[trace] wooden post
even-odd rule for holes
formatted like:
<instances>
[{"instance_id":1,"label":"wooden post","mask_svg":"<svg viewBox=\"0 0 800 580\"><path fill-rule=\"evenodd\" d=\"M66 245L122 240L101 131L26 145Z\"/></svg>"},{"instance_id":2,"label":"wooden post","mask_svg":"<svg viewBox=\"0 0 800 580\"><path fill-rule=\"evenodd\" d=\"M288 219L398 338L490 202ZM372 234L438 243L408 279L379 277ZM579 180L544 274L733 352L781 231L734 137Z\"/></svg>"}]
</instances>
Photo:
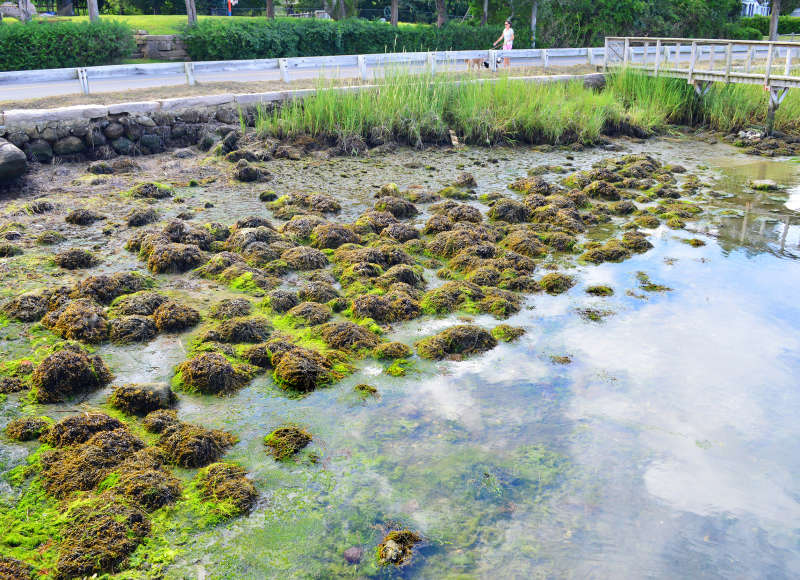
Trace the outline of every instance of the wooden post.
<instances>
[{"instance_id":1,"label":"wooden post","mask_svg":"<svg viewBox=\"0 0 800 580\"><path fill-rule=\"evenodd\" d=\"M290 78L288 68L288 64L287 59L283 58L277 60L279 65L281 76L281 80L285 83L290 83Z\"/></svg>"},{"instance_id":2,"label":"wooden post","mask_svg":"<svg viewBox=\"0 0 800 580\"><path fill-rule=\"evenodd\" d=\"M427 64L431 75L436 75L436 56L434 52L428 52L427 57Z\"/></svg>"},{"instance_id":3,"label":"wooden post","mask_svg":"<svg viewBox=\"0 0 800 580\"><path fill-rule=\"evenodd\" d=\"M693 78L694 72L697 56L697 45L696 41L693 41L691 47L691 57L688 76L688 80L689 84L693 84Z\"/></svg>"},{"instance_id":4,"label":"wooden post","mask_svg":"<svg viewBox=\"0 0 800 580\"><path fill-rule=\"evenodd\" d=\"M187 85L192 86L196 86L196 80L194 74L194 66L193 62L184 62L185 73L187 82Z\"/></svg>"},{"instance_id":5,"label":"wooden post","mask_svg":"<svg viewBox=\"0 0 800 580\"><path fill-rule=\"evenodd\" d=\"M489 50L489 67L492 72L496 72L497 70L497 60L496 51L494 50Z\"/></svg>"},{"instance_id":6,"label":"wooden post","mask_svg":"<svg viewBox=\"0 0 800 580\"><path fill-rule=\"evenodd\" d=\"M786 58L784 73L785 76L789 76L791 71L791 67L792 55L793 48L791 47L787 47L787 51Z\"/></svg>"},{"instance_id":7,"label":"wooden post","mask_svg":"<svg viewBox=\"0 0 800 580\"><path fill-rule=\"evenodd\" d=\"M710 47L709 69L709 72L713 72L713 70L716 54L716 45L712 44Z\"/></svg>"},{"instance_id":8,"label":"wooden post","mask_svg":"<svg viewBox=\"0 0 800 580\"><path fill-rule=\"evenodd\" d=\"M725 80L726 84L730 82L730 76L732 64L732 56L733 44L728 42L727 48L726 59Z\"/></svg>"},{"instance_id":9,"label":"wooden post","mask_svg":"<svg viewBox=\"0 0 800 580\"><path fill-rule=\"evenodd\" d=\"M676 44L675 51L675 68L680 68L680 62L681 44L680 42Z\"/></svg>"},{"instance_id":10,"label":"wooden post","mask_svg":"<svg viewBox=\"0 0 800 580\"><path fill-rule=\"evenodd\" d=\"M748 54L746 62L746 72L748 75L751 71L754 54L755 47L751 45L748 50Z\"/></svg>"},{"instance_id":11,"label":"wooden post","mask_svg":"<svg viewBox=\"0 0 800 580\"><path fill-rule=\"evenodd\" d=\"M644 67L645 68L646 68L648 56L649 48L649 41L645 41L644 45L643 58L642 62Z\"/></svg>"},{"instance_id":12,"label":"wooden post","mask_svg":"<svg viewBox=\"0 0 800 580\"><path fill-rule=\"evenodd\" d=\"M623 63L626 67L627 66L629 61L630 39L626 37L624 43L624 48Z\"/></svg>"},{"instance_id":13,"label":"wooden post","mask_svg":"<svg viewBox=\"0 0 800 580\"><path fill-rule=\"evenodd\" d=\"M365 81L368 80L366 61L366 57L363 55L359 55L357 58L361 79Z\"/></svg>"},{"instance_id":14,"label":"wooden post","mask_svg":"<svg viewBox=\"0 0 800 580\"><path fill-rule=\"evenodd\" d=\"M765 88L769 89L769 82L771 74L771 70L773 62L774 54L774 43L769 44L764 84Z\"/></svg>"},{"instance_id":15,"label":"wooden post","mask_svg":"<svg viewBox=\"0 0 800 580\"><path fill-rule=\"evenodd\" d=\"M77 75L81 88L83 94L88 95L90 94L87 72L85 68L77 68Z\"/></svg>"},{"instance_id":16,"label":"wooden post","mask_svg":"<svg viewBox=\"0 0 800 580\"><path fill-rule=\"evenodd\" d=\"M657 77L659 73L660 64L661 58L661 41L660 39L656 41L656 46L655 69L655 76Z\"/></svg>"},{"instance_id":17,"label":"wooden post","mask_svg":"<svg viewBox=\"0 0 800 580\"><path fill-rule=\"evenodd\" d=\"M543 54L543 67L546 73L549 67L549 53L548 49L544 49Z\"/></svg>"},{"instance_id":18,"label":"wooden post","mask_svg":"<svg viewBox=\"0 0 800 580\"><path fill-rule=\"evenodd\" d=\"M608 68L609 52L609 42L608 37L606 37L604 43L604 48L603 71L607 72Z\"/></svg>"}]
</instances>

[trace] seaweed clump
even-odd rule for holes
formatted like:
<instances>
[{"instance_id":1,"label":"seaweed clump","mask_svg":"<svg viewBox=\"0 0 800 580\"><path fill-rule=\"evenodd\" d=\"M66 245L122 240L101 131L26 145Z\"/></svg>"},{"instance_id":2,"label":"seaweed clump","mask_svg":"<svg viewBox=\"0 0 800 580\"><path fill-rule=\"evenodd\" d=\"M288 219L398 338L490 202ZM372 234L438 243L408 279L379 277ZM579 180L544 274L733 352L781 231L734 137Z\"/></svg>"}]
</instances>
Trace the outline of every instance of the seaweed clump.
<instances>
[{"instance_id":1,"label":"seaweed clump","mask_svg":"<svg viewBox=\"0 0 800 580\"><path fill-rule=\"evenodd\" d=\"M196 468L205 466L218 460L227 449L237 441L235 436L225 431L219 430L210 430L203 427L179 421L172 416L175 421L167 421L163 427L158 444L168 462L186 468ZM155 422L147 422L149 415L146 419L146 425L153 425ZM162 413L158 411L154 413Z\"/></svg>"},{"instance_id":2,"label":"seaweed clump","mask_svg":"<svg viewBox=\"0 0 800 580\"><path fill-rule=\"evenodd\" d=\"M323 341L332 348L337 349L345 349L356 350L364 348L374 348L379 342L379 337L369 330L349 321L342 322L333 322L323 325L320 330Z\"/></svg>"},{"instance_id":3,"label":"seaweed clump","mask_svg":"<svg viewBox=\"0 0 800 580\"><path fill-rule=\"evenodd\" d=\"M96 256L87 250L76 248L72 248L56 254L54 261L56 265L65 269L71 270L87 268L97 265L99 261Z\"/></svg>"},{"instance_id":4,"label":"seaweed clump","mask_svg":"<svg viewBox=\"0 0 800 580\"><path fill-rule=\"evenodd\" d=\"M251 310L252 305L248 300L241 298L235 298L231 299L225 299L211 307L209 314L212 318L221 319L226 319L242 317L249 315Z\"/></svg>"},{"instance_id":5,"label":"seaweed clump","mask_svg":"<svg viewBox=\"0 0 800 580\"><path fill-rule=\"evenodd\" d=\"M253 485L246 477L246 470L240 466L230 463L218 462L207 466L198 473L197 484L202 497L217 504L217 510L229 515L238 515L249 512L257 500L257 493Z\"/></svg>"},{"instance_id":6,"label":"seaweed clump","mask_svg":"<svg viewBox=\"0 0 800 580\"><path fill-rule=\"evenodd\" d=\"M281 461L293 456L308 445L312 440L312 435L304 429L296 425L286 425L276 429L266 436L264 442L268 449L268 451L276 460Z\"/></svg>"},{"instance_id":7,"label":"seaweed clump","mask_svg":"<svg viewBox=\"0 0 800 580\"><path fill-rule=\"evenodd\" d=\"M143 416L157 410L171 407L175 401L175 395L166 383L148 383L143 384L130 384L115 386L109 400L110 405L128 414Z\"/></svg>"},{"instance_id":8,"label":"seaweed clump","mask_svg":"<svg viewBox=\"0 0 800 580\"><path fill-rule=\"evenodd\" d=\"M25 580L33 578L33 568L27 564L19 560L4 556L0 556L0 579L7 580Z\"/></svg>"},{"instance_id":9,"label":"seaweed clump","mask_svg":"<svg viewBox=\"0 0 800 580\"><path fill-rule=\"evenodd\" d=\"M207 352L198 355L180 364L177 368L177 375L181 384L191 391L195 391L205 394L214 394L221 395L233 392L244 386L251 378L250 374L244 370L236 367L220 354L211 352Z\"/></svg>"},{"instance_id":10,"label":"seaweed clump","mask_svg":"<svg viewBox=\"0 0 800 580\"><path fill-rule=\"evenodd\" d=\"M29 441L38 438L48 430L52 422L48 417L32 416L26 416L14 420L8 423L5 429L5 433L10 439L18 441Z\"/></svg>"},{"instance_id":11,"label":"seaweed clump","mask_svg":"<svg viewBox=\"0 0 800 580\"><path fill-rule=\"evenodd\" d=\"M283 388L305 393L312 391L321 385L329 383L334 379L333 366L329 360L319 352L287 343L273 341L267 344L271 352L271 361L274 368L273 377L276 383Z\"/></svg>"},{"instance_id":12,"label":"seaweed clump","mask_svg":"<svg viewBox=\"0 0 800 580\"><path fill-rule=\"evenodd\" d=\"M156 325L150 317L138 315L132 315L113 319L109 324L109 336L112 342L120 344L128 344L138 342L147 342L157 335Z\"/></svg>"},{"instance_id":13,"label":"seaweed clump","mask_svg":"<svg viewBox=\"0 0 800 580\"><path fill-rule=\"evenodd\" d=\"M71 302L61 311L53 311L43 321L44 326L65 339L84 341L88 343L98 343L104 341L108 335L108 323L103 309L88 298L82 298Z\"/></svg>"},{"instance_id":14,"label":"seaweed clump","mask_svg":"<svg viewBox=\"0 0 800 580\"><path fill-rule=\"evenodd\" d=\"M142 291L124 296L115 301L113 305L116 314L127 316L133 315L150 316L154 314L158 307L168 301L168 298L162 294L151 291Z\"/></svg>"},{"instance_id":15,"label":"seaweed clump","mask_svg":"<svg viewBox=\"0 0 800 580\"><path fill-rule=\"evenodd\" d=\"M154 311L153 315L156 326L160 332L176 332L188 329L196 325L201 320L200 313L196 310L188 306L170 301L162 304Z\"/></svg>"},{"instance_id":16,"label":"seaweed clump","mask_svg":"<svg viewBox=\"0 0 800 580\"><path fill-rule=\"evenodd\" d=\"M377 550L378 564L382 566L394 565L398 567L408 565L412 559L413 551L413 547L422 540L421 535L409 530L396 530L388 533L379 545Z\"/></svg>"},{"instance_id":17,"label":"seaweed clump","mask_svg":"<svg viewBox=\"0 0 800 580\"><path fill-rule=\"evenodd\" d=\"M150 523L145 513L137 507L109 494L104 494L92 500L79 504L67 513L68 525L64 528L57 566L57 578L61 579L91 576L106 572L113 573L124 569L127 559L150 532Z\"/></svg>"},{"instance_id":18,"label":"seaweed clump","mask_svg":"<svg viewBox=\"0 0 800 580\"><path fill-rule=\"evenodd\" d=\"M214 329L209 331L203 339L207 341L213 341L225 343L233 343L237 344L246 343L252 344L262 342L268 339L271 334L273 329L267 318L261 317L244 318L235 318L223 321Z\"/></svg>"},{"instance_id":19,"label":"seaweed clump","mask_svg":"<svg viewBox=\"0 0 800 580\"><path fill-rule=\"evenodd\" d=\"M411 355L411 349L405 344L398 342L389 342L380 344L373 350L373 355L375 358L389 360L404 359Z\"/></svg>"},{"instance_id":20,"label":"seaweed clump","mask_svg":"<svg viewBox=\"0 0 800 580\"><path fill-rule=\"evenodd\" d=\"M540 287L549 294L554 295L560 294L566 292L576 284L574 278L568 275L559 273L550 273L543 276L538 282Z\"/></svg>"},{"instance_id":21,"label":"seaweed clump","mask_svg":"<svg viewBox=\"0 0 800 580\"><path fill-rule=\"evenodd\" d=\"M84 352L70 349L65 349L54 353L43 360L32 373L31 380L34 400L40 403L48 403L61 402L67 397L80 392L94 390L108 384L111 379L111 374L99 356L88 357Z\"/></svg>"},{"instance_id":22,"label":"seaweed clump","mask_svg":"<svg viewBox=\"0 0 800 580\"><path fill-rule=\"evenodd\" d=\"M491 333L493 337L499 341L508 342L513 342L525 334L525 329L520 327L516 327L506 324L502 324L492 329Z\"/></svg>"},{"instance_id":23,"label":"seaweed clump","mask_svg":"<svg viewBox=\"0 0 800 580\"><path fill-rule=\"evenodd\" d=\"M416 343L418 355L423 358L436 360L456 356L466 356L485 352L497 346L497 341L490 332L480 327L472 325L457 325L420 341Z\"/></svg>"},{"instance_id":24,"label":"seaweed clump","mask_svg":"<svg viewBox=\"0 0 800 580\"><path fill-rule=\"evenodd\" d=\"M48 301L46 297L35 294L24 294L11 299L2 305L2 312L11 319L18 320L22 322L34 322L39 320L47 313L48 307Z\"/></svg>"},{"instance_id":25,"label":"seaweed clump","mask_svg":"<svg viewBox=\"0 0 800 580\"><path fill-rule=\"evenodd\" d=\"M103 413L92 412L70 416L54 424L42 438L43 442L55 447L64 447L83 443L89 440L95 433L123 428L125 426L120 421Z\"/></svg>"},{"instance_id":26,"label":"seaweed clump","mask_svg":"<svg viewBox=\"0 0 800 580\"><path fill-rule=\"evenodd\" d=\"M205 262L206 258L202 251L195 245L176 243L169 243L155 246L150 253L148 259L148 267L152 273L181 273L199 266Z\"/></svg>"},{"instance_id":27,"label":"seaweed clump","mask_svg":"<svg viewBox=\"0 0 800 580\"><path fill-rule=\"evenodd\" d=\"M91 491L125 460L144 447L144 442L132 434L125 426L117 429L97 432L84 443L73 447L65 447L46 452L41 458L43 484L46 490L56 497L62 499L77 491Z\"/></svg>"}]
</instances>

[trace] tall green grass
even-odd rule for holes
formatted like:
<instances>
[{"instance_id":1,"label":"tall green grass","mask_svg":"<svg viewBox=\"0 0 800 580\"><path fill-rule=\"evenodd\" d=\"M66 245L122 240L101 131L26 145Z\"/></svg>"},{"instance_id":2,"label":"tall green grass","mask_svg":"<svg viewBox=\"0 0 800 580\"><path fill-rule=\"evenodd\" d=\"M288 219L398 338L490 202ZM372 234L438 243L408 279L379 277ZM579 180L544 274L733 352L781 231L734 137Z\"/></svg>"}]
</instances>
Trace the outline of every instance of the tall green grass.
<instances>
[{"instance_id":1,"label":"tall green grass","mask_svg":"<svg viewBox=\"0 0 800 580\"><path fill-rule=\"evenodd\" d=\"M284 138L303 134L341 141L358 137L369 142L389 137L415 146L448 141L451 128L464 143L483 145L506 143L594 143L603 134L627 133L639 135L666 131L672 125L705 125L716 130L733 131L760 121L766 111L766 95L756 87L736 85L714 87L705 97L699 98L689 84L678 79L648 77L632 70L623 70L609 76L604 92L587 88L580 82L538 84L502 76L491 82L471 78L455 83L444 79L395 71L387 75L375 89L357 91L338 89L320 83L316 93L302 101L292 101L269 111L260 109L256 125L258 133ZM785 131L800 130L800 97L790 94L777 114L776 126Z\"/></svg>"}]
</instances>

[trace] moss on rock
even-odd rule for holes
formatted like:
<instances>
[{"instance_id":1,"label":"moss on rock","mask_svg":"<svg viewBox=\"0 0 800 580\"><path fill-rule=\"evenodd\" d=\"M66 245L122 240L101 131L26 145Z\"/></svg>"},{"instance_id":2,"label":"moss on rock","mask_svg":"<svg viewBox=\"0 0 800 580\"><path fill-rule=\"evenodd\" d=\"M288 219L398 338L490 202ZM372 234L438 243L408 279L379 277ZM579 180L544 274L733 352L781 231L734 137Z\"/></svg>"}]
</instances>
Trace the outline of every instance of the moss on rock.
<instances>
[{"instance_id":1,"label":"moss on rock","mask_svg":"<svg viewBox=\"0 0 800 580\"><path fill-rule=\"evenodd\" d=\"M268 451L276 460L280 461L285 460L293 456L308 445L312 440L312 435L307 431L301 427L296 425L286 425L276 429L266 436L264 442L268 449Z\"/></svg>"},{"instance_id":2,"label":"moss on rock","mask_svg":"<svg viewBox=\"0 0 800 580\"><path fill-rule=\"evenodd\" d=\"M167 383L145 383L143 384L128 384L115 386L109 400L110 405L128 414L143 416L160 409L167 409L175 403L175 396Z\"/></svg>"},{"instance_id":3,"label":"moss on rock","mask_svg":"<svg viewBox=\"0 0 800 580\"><path fill-rule=\"evenodd\" d=\"M169 301L162 304L154 311L153 315L156 326L160 332L179 332L195 326L201 319L200 313L193 308L176 302Z\"/></svg>"},{"instance_id":4,"label":"moss on rock","mask_svg":"<svg viewBox=\"0 0 800 580\"><path fill-rule=\"evenodd\" d=\"M217 462L210 465L199 471L197 478L197 483L200 494L205 500L215 502L218 510L222 510L227 515L239 515L249 512L255 504L257 497L257 493L254 486L246 476L246 471L243 467L230 463Z\"/></svg>"}]
</instances>

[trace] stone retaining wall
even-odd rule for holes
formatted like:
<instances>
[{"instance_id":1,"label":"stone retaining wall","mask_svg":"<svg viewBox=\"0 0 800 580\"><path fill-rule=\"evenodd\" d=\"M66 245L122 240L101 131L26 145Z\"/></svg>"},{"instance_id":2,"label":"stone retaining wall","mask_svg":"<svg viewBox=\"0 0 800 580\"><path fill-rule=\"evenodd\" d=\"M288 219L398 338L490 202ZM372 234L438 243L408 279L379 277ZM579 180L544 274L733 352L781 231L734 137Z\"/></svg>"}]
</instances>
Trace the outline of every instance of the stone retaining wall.
<instances>
[{"instance_id":1,"label":"stone retaining wall","mask_svg":"<svg viewBox=\"0 0 800 580\"><path fill-rule=\"evenodd\" d=\"M175 61L185 61L190 60L183 41L176 35L158 35L134 34L134 38L137 48L136 58L140 58Z\"/></svg>"},{"instance_id":2,"label":"stone retaining wall","mask_svg":"<svg viewBox=\"0 0 800 580\"><path fill-rule=\"evenodd\" d=\"M228 131L240 127L240 112L249 124L253 124L257 102L267 104L290 97L285 93L268 93L259 95L219 95L118 104L109 106L89 105L43 110L11 110L0 113L0 136L26 153L29 162L51 163L55 157L68 160L89 159L106 159L121 155L145 155L163 152L168 149L191 146L205 141L210 146Z\"/></svg>"}]
</instances>

